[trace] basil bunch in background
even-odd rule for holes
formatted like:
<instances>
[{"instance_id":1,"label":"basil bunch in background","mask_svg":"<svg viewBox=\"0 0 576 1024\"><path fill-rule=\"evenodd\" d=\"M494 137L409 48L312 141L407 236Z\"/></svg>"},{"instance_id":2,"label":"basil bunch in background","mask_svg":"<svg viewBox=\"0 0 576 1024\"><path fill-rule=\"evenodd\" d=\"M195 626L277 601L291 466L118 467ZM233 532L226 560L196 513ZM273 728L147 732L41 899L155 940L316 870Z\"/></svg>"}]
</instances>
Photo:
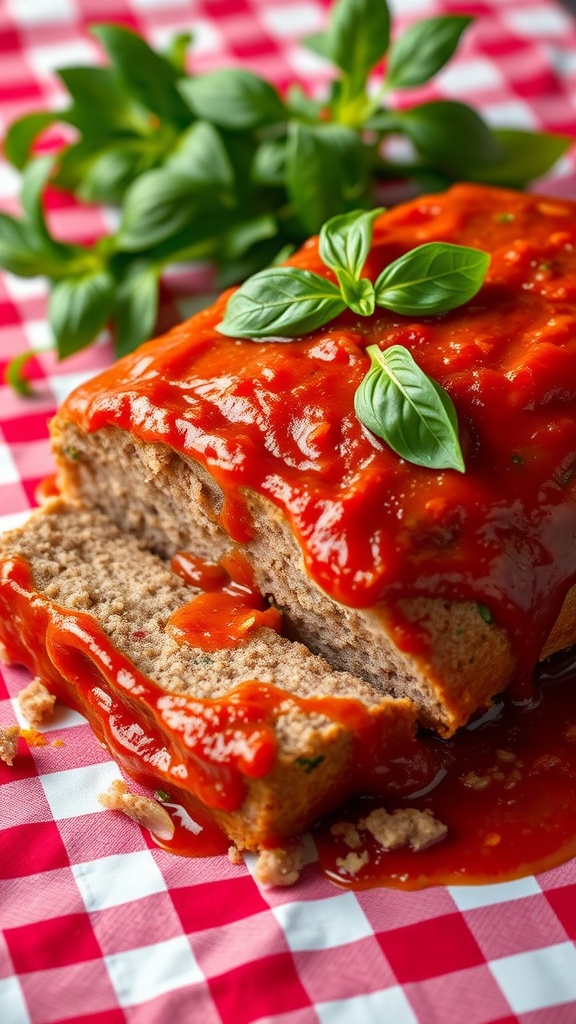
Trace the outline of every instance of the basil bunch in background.
<instances>
[{"instance_id":1,"label":"basil bunch in background","mask_svg":"<svg viewBox=\"0 0 576 1024\"><path fill-rule=\"evenodd\" d=\"M388 178L406 177L422 188L442 188L457 178L518 186L548 170L570 143L561 136L510 130L491 130L472 108L450 100L423 103L401 110L392 105L388 94L421 85L435 75L452 56L471 18L455 15L423 19L390 43L390 14L385 0L335 0L325 32L303 42L334 66L335 76L327 97L313 99L295 83L282 98L271 84L246 69L228 68L197 75L184 71L189 34L176 35L165 54L153 51L139 35L119 25L101 24L92 27L108 58L107 66L67 68L58 73L71 98L64 111L30 113L11 126L4 143L5 156L24 173L22 197L23 219L0 216L0 266L20 275L46 275L51 284L50 319L60 358L88 345L106 322L113 325L117 355L131 350L154 331L160 274L169 263L207 258L217 266L219 287L239 282L279 258L336 215L374 205L376 186ZM81 201L120 205L120 228L90 247L60 245L51 238L41 217L41 192L48 175L54 184L73 193ZM35 137L53 122L64 122L76 130L77 139L62 148L52 166L31 157ZM347 304L368 307L372 299L364 286L343 274L338 284ZM413 157L398 164L390 154L388 139L399 134L410 142ZM13 382L18 385L21 360L8 371Z\"/></svg>"}]
</instances>

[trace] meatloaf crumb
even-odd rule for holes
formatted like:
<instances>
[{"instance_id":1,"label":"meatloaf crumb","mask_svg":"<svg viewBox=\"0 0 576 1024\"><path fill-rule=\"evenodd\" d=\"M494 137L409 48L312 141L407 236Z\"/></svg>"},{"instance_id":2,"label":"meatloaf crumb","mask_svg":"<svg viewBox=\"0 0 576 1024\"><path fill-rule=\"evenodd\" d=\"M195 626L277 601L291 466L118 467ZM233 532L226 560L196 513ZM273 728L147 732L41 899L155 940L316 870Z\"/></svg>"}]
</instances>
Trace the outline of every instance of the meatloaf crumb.
<instances>
[{"instance_id":1,"label":"meatloaf crumb","mask_svg":"<svg viewBox=\"0 0 576 1024\"><path fill-rule=\"evenodd\" d=\"M304 849L300 844L287 848L265 849L260 851L256 865L255 876L257 882L265 887L293 885L298 879L304 863Z\"/></svg>"},{"instance_id":2,"label":"meatloaf crumb","mask_svg":"<svg viewBox=\"0 0 576 1024\"><path fill-rule=\"evenodd\" d=\"M369 853L365 850L360 853L351 851L343 858L337 858L336 865L341 871L353 875L358 873L369 861Z\"/></svg>"},{"instance_id":3,"label":"meatloaf crumb","mask_svg":"<svg viewBox=\"0 0 576 1024\"><path fill-rule=\"evenodd\" d=\"M107 791L98 795L99 802L108 809L119 810L161 839L168 840L172 838L175 829L174 824L167 811L156 801L151 798L140 796L131 792L123 780L115 779Z\"/></svg>"},{"instance_id":4,"label":"meatloaf crumb","mask_svg":"<svg viewBox=\"0 0 576 1024\"><path fill-rule=\"evenodd\" d=\"M413 808L397 809L389 813L383 808L379 808L372 811L367 817L359 822L359 826L369 831L383 848L389 850L408 846L414 851L422 850L444 838L448 831L447 826L435 818L429 809L423 811Z\"/></svg>"},{"instance_id":5,"label":"meatloaf crumb","mask_svg":"<svg viewBox=\"0 0 576 1024\"><path fill-rule=\"evenodd\" d=\"M331 827L331 834L337 837L341 837L347 846L352 850L357 850L362 844L362 840L357 829L352 823L343 821L335 824Z\"/></svg>"},{"instance_id":6,"label":"meatloaf crumb","mask_svg":"<svg viewBox=\"0 0 576 1024\"><path fill-rule=\"evenodd\" d=\"M46 687L37 676L35 679L18 694L18 703L20 710L31 726L38 726L51 719L53 715L56 698Z\"/></svg>"},{"instance_id":7,"label":"meatloaf crumb","mask_svg":"<svg viewBox=\"0 0 576 1024\"><path fill-rule=\"evenodd\" d=\"M4 761L7 765L12 766L17 752L17 747L20 730L18 726L14 725L0 728L0 760Z\"/></svg>"}]
</instances>

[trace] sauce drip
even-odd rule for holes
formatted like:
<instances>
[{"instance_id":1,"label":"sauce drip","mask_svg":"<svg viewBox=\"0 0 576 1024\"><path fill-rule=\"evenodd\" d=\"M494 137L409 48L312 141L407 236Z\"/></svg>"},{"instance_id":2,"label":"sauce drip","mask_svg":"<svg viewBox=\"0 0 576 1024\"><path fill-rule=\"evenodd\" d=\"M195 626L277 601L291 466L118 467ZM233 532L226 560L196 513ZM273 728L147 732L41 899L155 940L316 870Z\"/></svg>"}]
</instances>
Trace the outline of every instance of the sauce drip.
<instances>
[{"instance_id":1,"label":"sauce drip","mask_svg":"<svg viewBox=\"0 0 576 1024\"><path fill-rule=\"evenodd\" d=\"M272 608L256 588L250 564L240 550L236 549L222 557L218 563L211 563L185 552L178 552L171 561L171 569L190 585L200 587L203 591L171 615L167 629L171 636L180 643L188 642L205 651L236 647L251 632L260 627L268 627L280 633L282 628L282 615L276 608Z\"/></svg>"},{"instance_id":2,"label":"sauce drip","mask_svg":"<svg viewBox=\"0 0 576 1024\"><path fill-rule=\"evenodd\" d=\"M552 658L542 666L532 702L500 704L492 713L443 742L430 737L426 742L435 748L441 768L436 785L423 795L402 801L386 800L386 810L407 806L431 810L449 829L447 837L419 853L403 849L384 851L367 832L361 833L370 861L353 876L339 869L336 861L350 852L344 841L331 834L329 823L315 832L321 870L340 886L361 889L381 885L412 890L439 884L452 885L494 883L541 872L576 856L576 648ZM351 804L337 816L339 821L356 822L382 803L368 797Z\"/></svg>"},{"instance_id":3,"label":"sauce drip","mask_svg":"<svg viewBox=\"0 0 576 1024\"><path fill-rule=\"evenodd\" d=\"M568 202L467 184L398 207L375 222L374 244L364 271L373 281L383 266L418 244L441 239L490 251L490 270L481 292L464 307L439 316L416 320L379 309L370 319L345 312L326 327L296 341L256 343L224 337L215 330L223 315L227 296L157 342L151 342L76 390L66 403L63 412L87 432L114 424L145 442L163 442L206 467L225 494L221 523L238 543L251 536L244 494L246 487L273 501L284 512L301 546L309 574L333 599L353 607L394 606L403 597L427 596L481 603L508 632L519 673L529 677L570 587L576 582L576 206ZM375 343L383 349L397 343L407 347L423 370L447 390L457 410L467 473L429 471L406 463L360 425L353 412L353 396L368 367L366 346ZM327 276L314 239L288 262Z\"/></svg>"}]
</instances>

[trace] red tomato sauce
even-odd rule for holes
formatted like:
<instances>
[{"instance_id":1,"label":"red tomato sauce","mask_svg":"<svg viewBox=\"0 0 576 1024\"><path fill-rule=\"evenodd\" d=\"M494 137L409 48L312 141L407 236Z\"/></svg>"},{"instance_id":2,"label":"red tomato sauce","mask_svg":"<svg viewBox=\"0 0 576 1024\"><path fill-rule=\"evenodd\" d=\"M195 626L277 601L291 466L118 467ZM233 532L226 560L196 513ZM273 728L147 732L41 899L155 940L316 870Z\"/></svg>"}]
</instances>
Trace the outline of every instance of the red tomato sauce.
<instances>
[{"instance_id":1,"label":"red tomato sauce","mask_svg":"<svg viewBox=\"0 0 576 1024\"><path fill-rule=\"evenodd\" d=\"M151 342L72 394L64 412L88 432L114 424L144 441L163 442L203 464L222 487L226 499L220 521L232 538L242 543L251 532L242 489L250 488L273 501L286 515L303 550L308 573L331 597L350 606L367 607L416 595L480 601L509 635L519 672L530 673L569 588L576 582L576 502L573 497L576 459L576 204L481 186L459 185L442 195L424 197L393 210L375 223L374 245L364 271L372 280L387 263L422 242L445 240L484 249L492 255L487 278L479 294L464 307L442 315L415 320L382 310L365 319L348 311L312 335L288 343L241 341L217 333L227 297L166 335L160 344ZM432 471L407 464L362 426L353 412L353 397L370 364L364 349L374 343L383 348L400 343L409 349L423 370L449 392L457 411L466 472ZM312 240L289 262L331 276L319 259L317 241Z\"/></svg>"},{"instance_id":2,"label":"red tomato sauce","mask_svg":"<svg viewBox=\"0 0 576 1024\"><path fill-rule=\"evenodd\" d=\"M219 563L208 563L186 552L178 552L171 561L171 569L190 585L199 587L204 591L173 613L166 629L175 640L180 643L189 641L204 651L209 651L235 647L252 631L263 626L282 632L282 615L276 608L271 607L255 587L251 566L240 550L235 549L221 559Z\"/></svg>"}]
</instances>

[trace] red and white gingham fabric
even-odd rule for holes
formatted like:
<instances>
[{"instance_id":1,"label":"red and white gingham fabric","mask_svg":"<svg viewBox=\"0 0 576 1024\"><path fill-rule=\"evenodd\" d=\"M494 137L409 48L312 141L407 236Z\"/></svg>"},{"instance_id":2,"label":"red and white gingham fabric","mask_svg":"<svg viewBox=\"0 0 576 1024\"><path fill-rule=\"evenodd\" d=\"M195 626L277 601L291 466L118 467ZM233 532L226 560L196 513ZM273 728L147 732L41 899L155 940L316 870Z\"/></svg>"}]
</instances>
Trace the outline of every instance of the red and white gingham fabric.
<instances>
[{"instance_id":1,"label":"red and white gingham fabric","mask_svg":"<svg viewBox=\"0 0 576 1024\"><path fill-rule=\"evenodd\" d=\"M156 1024L572 1024L576 1018L576 862L537 877L490 887L436 888L414 893L382 889L355 894L331 887L311 864L292 890L259 890L247 866L232 866L225 857L205 860L182 859L157 850L135 824L100 807L95 798L119 773L78 715L62 708L45 734L46 745L25 748L12 769L0 763L0 1019L3 1024ZM62 103L62 88L52 73L56 67L93 62L100 54L86 27L95 20L115 20L133 26L158 45L183 27L195 29L194 69L201 70L236 61L265 74L282 86L295 78L319 87L328 75L325 64L298 45L298 38L321 28L328 4L313 0L0 0L0 136L13 118L29 110ZM461 9L478 16L459 55L426 94L464 98L477 104L493 124L544 127L576 135L576 24L562 8L545 0L396 0L398 27L418 17ZM26 281L0 275L0 365L28 347L41 350L32 365L36 396L26 402L0 386L0 529L21 523L31 505L36 483L51 471L46 422L56 405L72 387L110 360L107 342L59 365L49 350L43 281ZM84 241L101 233L110 215L52 193L48 201L54 230L71 241ZM0 678L0 725L17 721L16 693L29 679L23 670L5 669ZM18 175L0 161L0 207L10 212L17 209ZM559 178L549 188L576 197L574 156L564 159ZM202 279L190 277L185 286L202 288Z\"/></svg>"}]
</instances>

